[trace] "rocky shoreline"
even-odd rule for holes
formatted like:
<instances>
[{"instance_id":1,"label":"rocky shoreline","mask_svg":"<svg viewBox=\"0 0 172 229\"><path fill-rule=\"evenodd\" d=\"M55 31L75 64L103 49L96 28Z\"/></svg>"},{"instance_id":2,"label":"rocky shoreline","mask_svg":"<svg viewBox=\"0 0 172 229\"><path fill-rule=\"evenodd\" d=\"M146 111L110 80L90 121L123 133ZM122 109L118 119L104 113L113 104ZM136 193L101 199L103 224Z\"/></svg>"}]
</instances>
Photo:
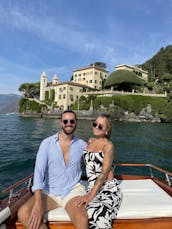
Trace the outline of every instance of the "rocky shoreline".
<instances>
[{"instance_id":1,"label":"rocky shoreline","mask_svg":"<svg viewBox=\"0 0 172 229\"><path fill-rule=\"evenodd\" d=\"M158 117L158 115L153 116L151 107L148 103L148 106L142 110L140 112L138 115L132 112L131 113L127 112L127 111L121 114L112 109L106 110L102 109L99 111L92 110L82 111L75 111L77 115L78 119L94 120L97 115L103 113L107 113L111 115L113 120L116 121L135 122L144 122L159 123L163 121ZM49 111L40 113L32 112L26 111L28 112L20 113L20 116L28 118L55 118L59 119L61 115L62 111Z\"/></svg>"}]
</instances>

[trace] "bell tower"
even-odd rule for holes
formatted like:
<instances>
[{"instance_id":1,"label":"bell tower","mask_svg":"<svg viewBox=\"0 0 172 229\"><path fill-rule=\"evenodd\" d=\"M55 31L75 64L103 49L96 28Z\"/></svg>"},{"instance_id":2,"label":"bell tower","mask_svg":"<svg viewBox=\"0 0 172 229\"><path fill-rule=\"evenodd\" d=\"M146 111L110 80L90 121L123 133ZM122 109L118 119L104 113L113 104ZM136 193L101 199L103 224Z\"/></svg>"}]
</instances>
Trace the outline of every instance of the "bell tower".
<instances>
[{"instance_id":1,"label":"bell tower","mask_svg":"<svg viewBox=\"0 0 172 229\"><path fill-rule=\"evenodd\" d=\"M44 71L41 75L40 82L40 101L44 101L45 99L45 90L47 86L47 76L45 72Z\"/></svg>"},{"instance_id":2,"label":"bell tower","mask_svg":"<svg viewBox=\"0 0 172 229\"><path fill-rule=\"evenodd\" d=\"M52 85L55 85L59 83L59 80L57 75L54 75L52 82Z\"/></svg>"}]
</instances>

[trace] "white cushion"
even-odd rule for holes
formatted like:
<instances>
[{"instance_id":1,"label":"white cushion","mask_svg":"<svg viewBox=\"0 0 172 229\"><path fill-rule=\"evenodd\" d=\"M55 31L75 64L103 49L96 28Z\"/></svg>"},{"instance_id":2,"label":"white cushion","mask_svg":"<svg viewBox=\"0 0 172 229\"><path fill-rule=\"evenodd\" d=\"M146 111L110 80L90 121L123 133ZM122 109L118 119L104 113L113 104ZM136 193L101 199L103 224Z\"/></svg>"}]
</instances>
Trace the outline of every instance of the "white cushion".
<instances>
[{"instance_id":1,"label":"white cushion","mask_svg":"<svg viewBox=\"0 0 172 229\"><path fill-rule=\"evenodd\" d=\"M128 180L120 181L120 185L123 197L122 198L122 202L120 208L118 212L117 219L136 219L145 218L168 217L172 217L172 198L155 183L150 179L144 180ZM58 208L48 212L45 216L47 220L52 221L70 221L69 216L63 208Z\"/></svg>"},{"instance_id":2,"label":"white cushion","mask_svg":"<svg viewBox=\"0 0 172 229\"><path fill-rule=\"evenodd\" d=\"M70 218L65 210L66 209L59 207L61 208L57 208L50 211L45 214L45 219L49 221L71 221Z\"/></svg>"},{"instance_id":3,"label":"white cushion","mask_svg":"<svg viewBox=\"0 0 172 229\"><path fill-rule=\"evenodd\" d=\"M11 211L9 207L6 207L6 208L0 211L0 224L6 220L11 214Z\"/></svg>"},{"instance_id":4,"label":"white cushion","mask_svg":"<svg viewBox=\"0 0 172 229\"><path fill-rule=\"evenodd\" d=\"M144 218L165 217L172 217L172 197L169 195L163 190L154 182L151 179L147 180L149 179L145 180L126 180L121 182L121 188L123 196L122 202L119 210L117 218L120 219L135 219Z\"/></svg>"}]
</instances>

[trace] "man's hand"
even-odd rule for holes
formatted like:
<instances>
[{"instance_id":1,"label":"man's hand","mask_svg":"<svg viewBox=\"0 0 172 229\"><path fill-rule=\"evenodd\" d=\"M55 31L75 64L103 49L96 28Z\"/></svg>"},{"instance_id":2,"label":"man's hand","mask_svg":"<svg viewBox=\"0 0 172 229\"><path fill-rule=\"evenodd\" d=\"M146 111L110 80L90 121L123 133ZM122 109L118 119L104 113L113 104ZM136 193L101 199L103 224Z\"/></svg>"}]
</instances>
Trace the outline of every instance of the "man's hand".
<instances>
[{"instance_id":1,"label":"man's hand","mask_svg":"<svg viewBox=\"0 0 172 229\"><path fill-rule=\"evenodd\" d=\"M29 221L29 225L31 229L39 229L41 223L43 219L43 212L42 203L35 203L31 213Z\"/></svg>"}]
</instances>

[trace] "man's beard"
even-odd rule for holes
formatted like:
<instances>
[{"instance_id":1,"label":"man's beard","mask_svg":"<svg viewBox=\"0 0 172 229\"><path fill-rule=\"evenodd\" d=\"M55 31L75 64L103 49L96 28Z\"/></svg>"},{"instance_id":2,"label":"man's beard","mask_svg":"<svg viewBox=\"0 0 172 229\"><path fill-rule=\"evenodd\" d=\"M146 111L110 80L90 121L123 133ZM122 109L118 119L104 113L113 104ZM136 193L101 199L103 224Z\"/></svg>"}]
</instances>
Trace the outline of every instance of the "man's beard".
<instances>
[{"instance_id":1,"label":"man's beard","mask_svg":"<svg viewBox=\"0 0 172 229\"><path fill-rule=\"evenodd\" d=\"M71 131L66 131L66 128L62 126L62 128L63 132L67 135L69 135L73 134L76 128L76 125L75 127L71 126L73 127L69 130Z\"/></svg>"}]
</instances>

